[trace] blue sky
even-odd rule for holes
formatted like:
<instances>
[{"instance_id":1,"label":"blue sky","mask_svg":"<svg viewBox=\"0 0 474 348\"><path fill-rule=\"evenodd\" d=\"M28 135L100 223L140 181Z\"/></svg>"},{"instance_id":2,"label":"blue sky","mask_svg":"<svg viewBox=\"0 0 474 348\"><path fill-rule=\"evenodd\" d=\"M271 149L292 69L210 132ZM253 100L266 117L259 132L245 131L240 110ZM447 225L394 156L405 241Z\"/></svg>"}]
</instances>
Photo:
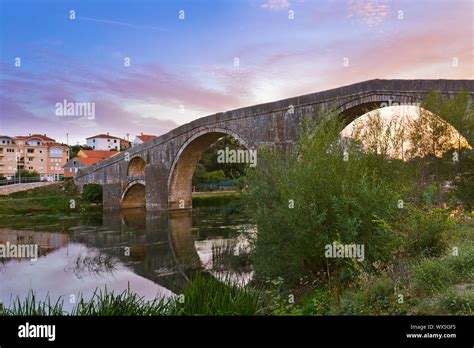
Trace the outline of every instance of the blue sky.
<instances>
[{"instance_id":1,"label":"blue sky","mask_svg":"<svg viewBox=\"0 0 474 348\"><path fill-rule=\"evenodd\" d=\"M120 136L141 133L162 134L176 126L213 113L336 87L373 78L473 78L473 2L468 0L443 1L333 0L293 0L109 1L50 1L0 0L0 133L10 135L45 133L63 142L69 132L70 143L83 142L86 136L106 132ZM65 99L72 102L90 102L96 105L96 117L92 120L82 117L59 117L54 114L55 104ZM21 57L21 67L14 67L16 57ZM344 57L350 59L348 68L342 65ZM185 20L178 19L180 10L185 11ZM71 20L68 13L75 10L76 19ZM124 67L125 57L130 58L130 66ZM459 61L458 66L452 66L453 57Z\"/></svg>"}]
</instances>

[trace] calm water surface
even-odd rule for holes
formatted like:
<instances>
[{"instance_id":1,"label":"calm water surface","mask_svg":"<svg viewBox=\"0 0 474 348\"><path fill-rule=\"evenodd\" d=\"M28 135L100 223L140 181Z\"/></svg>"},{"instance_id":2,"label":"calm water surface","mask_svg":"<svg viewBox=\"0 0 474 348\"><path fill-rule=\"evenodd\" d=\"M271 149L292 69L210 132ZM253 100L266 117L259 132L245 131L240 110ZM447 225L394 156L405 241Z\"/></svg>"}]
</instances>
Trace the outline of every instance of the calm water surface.
<instances>
[{"instance_id":1,"label":"calm water surface","mask_svg":"<svg viewBox=\"0 0 474 348\"><path fill-rule=\"evenodd\" d=\"M198 271L209 272L219 279L226 277L243 284L251 278L252 272L248 266L241 268L217 261L220 254L226 252L236 256L248 250L248 237L255 232L255 227L238 207L227 206L161 213L138 210L129 210L70 216L62 216L60 224L53 224L33 222L29 225L27 217L21 228L0 227L0 244L38 244L40 256L36 262L26 259L0 259L0 301L7 306L17 297L24 298L34 289L38 299L43 299L49 294L52 301L62 297L66 311L74 306L68 300L74 295L89 299L97 288L117 292L121 292L129 288L148 299L171 296L181 291L192 273Z\"/></svg>"}]
</instances>

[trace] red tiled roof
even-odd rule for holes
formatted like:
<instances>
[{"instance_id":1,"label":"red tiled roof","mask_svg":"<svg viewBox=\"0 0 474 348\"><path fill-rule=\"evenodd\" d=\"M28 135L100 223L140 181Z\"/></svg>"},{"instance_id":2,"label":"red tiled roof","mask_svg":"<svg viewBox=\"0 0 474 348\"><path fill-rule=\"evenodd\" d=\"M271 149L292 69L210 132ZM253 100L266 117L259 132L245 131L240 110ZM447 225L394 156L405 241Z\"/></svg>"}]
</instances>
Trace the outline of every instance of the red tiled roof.
<instances>
[{"instance_id":1,"label":"red tiled roof","mask_svg":"<svg viewBox=\"0 0 474 348\"><path fill-rule=\"evenodd\" d=\"M25 140L33 138L38 138L44 141L51 141L55 142L55 139L50 138L45 135L39 134L33 134L29 136L16 136L13 138L18 139Z\"/></svg>"},{"instance_id":2,"label":"red tiled roof","mask_svg":"<svg viewBox=\"0 0 474 348\"><path fill-rule=\"evenodd\" d=\"M46 144L47 146L48 147L57 147L68 148L68 146L64 144L56 143L50 143Z\"/></svg>"},{"instance_id":3,"label":"red tiled roof","mask_svg":"<svg viewBox=\"0 0 474 348\"><path fill-rule=\"evenodd\" d=\"M88 156L85 158L94 158L103 159L108 158L114 155L119 153L119 151L96 150L95 150L81 150L82 154L83 152L85 156Z\"/></svg>"},{"instance_id":4,"label":"red tiled roof","mask_svg":"<svg viewBox=\"0 0 474 348\"><path fill-rule=\"evenodd\" d=\"M158 136L152 135L145 135L141 134L143 135L138 135L137 138L139 138L142 142L146 142L152 140Z\"/></svg>"},{"instance_id":5,"label":"red tiled roof","mask_svg":"<svg viewBox=\"0 0 474 348\"><path fill-rule=\"evenodd\" d=\"M93 136L92 136L85 139L100 138L105 138L116 139L120 139L119 137L108 135L110 134L100 134Z\"/></svg>"},{"instance_id":6,"label":"red tiled roof","mask_svg":"<svg viewBox=\"0 0 474 348\"><path fill-rule=\"evenodd\" d=\"M83 158L77 157L73 159L79 161L82 163L86 166L89 166L99 162L103 160L103 158Z\"/></svg>"}]
</instances>

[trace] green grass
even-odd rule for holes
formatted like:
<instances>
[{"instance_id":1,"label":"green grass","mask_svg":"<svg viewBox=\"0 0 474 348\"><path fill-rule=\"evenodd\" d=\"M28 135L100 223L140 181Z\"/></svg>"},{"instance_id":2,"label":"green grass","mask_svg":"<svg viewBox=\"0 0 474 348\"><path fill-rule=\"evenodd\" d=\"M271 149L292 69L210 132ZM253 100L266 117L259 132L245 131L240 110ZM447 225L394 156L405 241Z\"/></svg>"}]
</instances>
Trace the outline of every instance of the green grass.
<instances>
[{"instance_id":1,"label":"green grass","mask_svg":"<svg viewBox=\"0 0 474 348\"><path fill-rule=\"evenodd\" d=\"M259 294L253 290L230 285L220 282L208 275L198 275L192 278L182 294L166 299L157 298L153 300L147 300L128 289L118 294L104 290L96 290L90 300L80 297L71 312L66 312L64 308L64 301L61 297L55 302L51 302L49 293L44 300L39 300L32 290L26 298L21 300L17 297L9 308L0 303L0 315L31 316L69 315L78 316L142 316L165 315L182 315L186 316L203 315L255 315L261 312L261 303Z\"/></svg>"},{"instance_id":2,"label":"green grass","mask_svg":"<svg viewBox=\"0 0 474 348\"><path fill-rule=\"evenodd\" d=\"M250 288L236 286L224 283L217 280L206 274L197 274L190 282L183 293L184 297L184 302L176 302L171 313L177 315L199 315L203 316L216 315L256 315L262 313L262 307L260 293Z\"/></svg>"},{"instance_id":3,"label":"green grass","mask_svg":"<svg viewBox=\"0 0 474 348\"><path fill-rule=\"evenodd\" d=\"M65 183L57 184L25 191L17 192L11 194L7 196L0 196L0 225L21 228L31 224L38 225L52 225L57 224L64 219L65 213L68 216L87 211L87 212L100 211L101 206L88 203L81 198L72 183L66 182ZM75 207L71 207L72 200L74 201Z\"/></svg>"},{"instance_id":4,"label":"green grass","mask_svg":"<svg viewBox=\"0 0 474 348\"><path fill-rule=\"evenodd\" d=\"M450 254L437 258L424 258L414 264L412 272L412 277L414 288L422 295L432 295L443 291L456 284L467 283L474 282L474 244L470 244L459 248L459 254L457 257Z\"/></svg>"}]
</instances>

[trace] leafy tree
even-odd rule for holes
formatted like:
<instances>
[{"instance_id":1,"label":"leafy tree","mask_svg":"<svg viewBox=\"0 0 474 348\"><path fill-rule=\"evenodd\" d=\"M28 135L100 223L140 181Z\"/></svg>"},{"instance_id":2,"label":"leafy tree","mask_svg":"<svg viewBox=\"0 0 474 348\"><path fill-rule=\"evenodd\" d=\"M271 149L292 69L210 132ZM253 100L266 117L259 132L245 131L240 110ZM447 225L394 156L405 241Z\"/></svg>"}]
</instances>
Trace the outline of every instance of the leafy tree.
<instances>
[{"instance_id":1,"label":"leafy tree","mask_svg":"<svg viewBox=\"0 0 474 348\"><path fill-rule=\"evenodd\" d=\"M21 178L32 177L37 177L40 175L39 173L35 171L32 171L21 169L15 173L15 178L19 178L17 177L21 176Z\"/></svg>"},{"instance_id":2,"label":"leafy tree","mask_svg":"<svg viewBox=\"0 0 474 348\"><path fill-rule=\"evenodd\" d=\"M89 146L85 145L74 145L70 147L70 159L71 159L77 156L77 153L81 150L91 150L93 149Z\"/></svg>"},{"instance_id":3,"label":"leafy tree","mask_svg":"<svg viewBox=\"0 0 474 348\"><path fill-rule=\"evenodd\" d=\"M245 150L244 146L240 144L237 140L230 136L224 136L209 147L202 156L199 162L193 177L193 184L196 185L202 183L209 183L237 179L244 175L246 166L248 166L244 163L219 163L218 158L219 150L225 150L226 147L232 150Z\"/></svg>"},{"instance_id":4,"label":"leafy tree","mask_svg":"<svg viewBox=\"0 0 474 348\"><path fill-rule=\"evenodd\" d=\"M90 203L102 203L102 199L103 191L102 186L98 184L87 184L84 188L82 194L83 199Z\"/></svg>"}]
</instances>

